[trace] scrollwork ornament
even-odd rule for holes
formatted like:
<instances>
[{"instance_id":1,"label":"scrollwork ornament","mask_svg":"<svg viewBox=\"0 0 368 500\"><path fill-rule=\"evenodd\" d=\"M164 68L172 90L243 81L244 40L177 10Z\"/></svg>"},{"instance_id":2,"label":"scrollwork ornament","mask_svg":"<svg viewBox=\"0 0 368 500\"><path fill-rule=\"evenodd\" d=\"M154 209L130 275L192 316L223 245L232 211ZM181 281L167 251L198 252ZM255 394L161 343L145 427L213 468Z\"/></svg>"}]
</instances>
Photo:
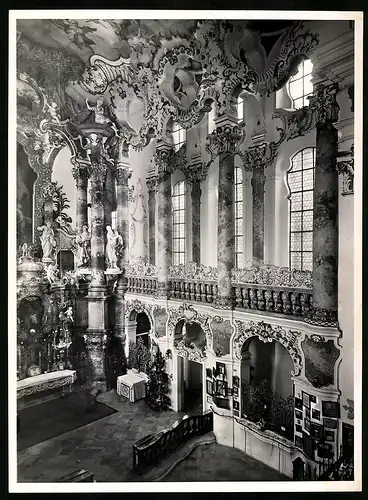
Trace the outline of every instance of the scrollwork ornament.
<instances>
[{"instance_id":1,"label":"scrollwork ornament","mask_svg":"<svg viewBox=\"0 0 368 500\"><path fill-rule=\"evenodd\" d=\"M336 95L338 91L338 84L335 83L330 85L325 85L321 84L316 87L314 93L309 99L309 107L315 117L315 121L317 125L329 122L333 123L338 121L339 115L339 106L336 100Z\"/></svg>"},{"instance_id":2,"label":"scrollwork ornament","mask_svg":"<svg viewBox=\"0 0 368 500\"><path fill-rule=\"evenodd\" d=\"M291 373L292 376L299 376L302 368L302 355L298 345L298 340L302 334L298 331L286 330L279 326L273 326L270 324L262 322L257 323L253 322L246 323L235 319L236 330L237 332L233 341L233 346L236 357L241 360L242 358L242 348L245 341L254 336L256 336L264 342L278 341L287 349L292 359L294 366L294 368Z\"/></svg>"},{"instance_id":3,"label":"scrollwork ornament","mask_svg":"<svg viewBox=\"0 0 368 500\"><path fill-rule=\"evenodd\" d=\"M218 127L207 137L206 146L205 145L206 150L210 155L212 159L213 159L222 153L228 153L235 154L240 152L240 144L244 141L245 135L244 123L243 126L226 124Z\"/></svg>"}]
</instances>

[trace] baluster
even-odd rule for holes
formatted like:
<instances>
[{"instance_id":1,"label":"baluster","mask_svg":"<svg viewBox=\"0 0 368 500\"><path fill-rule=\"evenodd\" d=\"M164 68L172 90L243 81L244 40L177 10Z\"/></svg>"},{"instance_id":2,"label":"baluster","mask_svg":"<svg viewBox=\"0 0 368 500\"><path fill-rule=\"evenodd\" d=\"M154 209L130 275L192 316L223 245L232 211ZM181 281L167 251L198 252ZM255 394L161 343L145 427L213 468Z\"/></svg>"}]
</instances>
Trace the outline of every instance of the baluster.
<instances>
[{"instance_id":1,"label":"baluster","mask_svg":"<svg viewBox=\"0 0 368 500\"><path fill-rule=\"evenodd\" d=\"M172 297L176 298L177 296L177 283L176 281L172 281L172 289L171 291Z\"/></svg>"},{"instance_id":2,"label":"baluster","mask_svg":"<svg viewBox=\"0 0 368 500\"><path fill-rule=\"evenodd\" d=\"M252 288L249 289L250 304L250 308L253 309L257 309L257 300L256 291Z\"/></svg>"},{"instance_id":3,"label":"baluster","mask_svg":"<svg viewBox=\"0 0 368 500\"><path fill-rule=\"evenodd\" d=\"M189 283L185 281L185 299L188 300L190 299L189 284Z\"/></svg>"},{"instance_id":4,"label":"baluster","mask_svg":"<svg viewBox=\"0 0 368 500\"><path fill-rule=\"evenodd\" d=\"M258 303L258 310L265 310L265 302L263 292L264 294L264 290L260 289L257 289L256 291Z\"/></svg>"},{"instance_id":5,"label":"baluster","mask_svg":"<svg viewBox=\"0 0 368 500\"><path fill-rule=\"evenodd\" d=\"M195 299L195 284L194 282L190 282L189 284L190 300L194 301Z\"/></svg>"},{"instance_id":6,"label":"baluster","mask_svg":"<svg viewBox=\"0 0 368 500\"><path fill-rule=\"evenodd\" d=\"M295 292L292 292L290 297L292 310L292 314L296 316L300 316L301 307L300 305L299 298L299 294Z\"/></svg>"},{"instance_id":7,"label":"baluster","mask_svg":"<svg viewBox=\"0 0 368 500\"><path fill-rule=\"evenodd\" d=\"M185 299L185 283L186 282L182 281L180 283L180 297L181 299Z\"/></svg>"},{"instance_id":8,"label":"baluster","mask_svg":"<svg viewBox=\"0 0 368 500\"><path fill-rule=\"evenodd\" d=\"M273 311L274 309L273 294L272 290L267 289L266 291L265 289L265 307L267 311Z\"/></svg>"},{"instance_id":9,"label":"baluster","mask_svg":"<svg viewBox=\"0 0 368 500\"><path fill-rule=\"evenodd\" d=\"M242 298L243 306L245 309L249 309L250 308L250 304L249 289L247 288L242 288Z\"/></svg>"},{"instance_id":10,"label":"baluster","mask_svg":"<svg viewBox=\"0 0 368 500\"><path fill-rule=\"evenodd\" d=\"M281 313L282 311L283 303L282 305L281 295L279 290L274 290L272 293L273 297L274 307L275 312Z\"/></svg>"},{"instance_id":11,"label":"baluster","mask_svg":"<svg viewBox=\"0 0 368 500\"><path fill-rule=\"evenodd\" d=\"M200 300L200 290L201 286L200 282L195 282L194 284L195 296L195 300L199 302Z\"/></svg>"},{"instance_id":12,"label":"baluster","mask_svg":"<svg viewBox=\"0 0 368 500\"><path fill-rule=\"evenodd\" d=\"M244 307L243 306L242 301L242 291L240 287L241 286L237 286L236 285L235 290L236 306L240 308Z\"/></svg>"},{"instance_id":13,"label":"baluster","mask_svg":"<svg viewBox=\"0 0 368 500\"><path fill-rule=\"evenodd\" d=\"M285 291L281 292L282 307L284 315L285 314L291 314L291 304L290 300L289 293L288 291Z\"/></svg>"}]
</instances>

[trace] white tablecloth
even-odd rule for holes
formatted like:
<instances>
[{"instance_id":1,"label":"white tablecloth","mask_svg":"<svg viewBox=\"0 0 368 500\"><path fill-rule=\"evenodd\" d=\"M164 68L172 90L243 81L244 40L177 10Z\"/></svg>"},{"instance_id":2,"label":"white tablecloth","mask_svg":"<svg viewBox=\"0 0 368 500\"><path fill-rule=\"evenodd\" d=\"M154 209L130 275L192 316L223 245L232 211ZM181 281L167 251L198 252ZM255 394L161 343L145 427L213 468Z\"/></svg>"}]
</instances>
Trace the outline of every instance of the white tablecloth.
<instances>
[{"instance_id":1,"label":"white tablecloth","mask_svg":"<svg viewBox=\"0 0 368 500\"><path fill-rule=\"evenodd\" d=\"M57 371L34 376L30 377L17 381L17 398L25 396L46 390L73 384L76 378L76 370L60 370L62 371Z\"/></svg>"},{"instance_id":2,"label":"white tablecloth","mask_svg":"<svg viewBox=\"0 0 368 500\"><path fill-rule=\"evenodd\" d=\"M117 394L123 396L127 398L132 402L134 402L145 397L145 379L142 375L130 372L117 378Z\"/></svg>"}]
</instances>

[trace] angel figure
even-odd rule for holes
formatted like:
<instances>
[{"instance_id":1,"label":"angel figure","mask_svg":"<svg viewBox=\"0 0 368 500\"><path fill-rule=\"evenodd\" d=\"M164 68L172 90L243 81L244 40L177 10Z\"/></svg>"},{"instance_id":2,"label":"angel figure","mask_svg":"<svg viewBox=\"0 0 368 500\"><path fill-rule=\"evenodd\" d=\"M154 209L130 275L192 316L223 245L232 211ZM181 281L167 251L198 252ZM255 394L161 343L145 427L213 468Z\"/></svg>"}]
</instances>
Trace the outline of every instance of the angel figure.
<instances>
[{"instance_id":1,"label":"angel figure","mask_svg":"<svg viewBox=\"0 0 368 500\"><path fill-rule=\"evenodd\" d=\"M54 265L51 263L47 266L46 271L46 276L49 283L49 284L53 284L56 280L57 276L58 268L56 264Z\"/></svg>"},{"instance_id":2,"label":"angel figure","mask_svg":"<svg viewBox=\"0 0 368 500\"><path fill-rule=\"evenodd\" d=\"M58 107L56 102L52 100L51 105L46 102L47 108L48 106L48 111L51 116L53 122L60 124L61 120L61 117L57 110Z\"/></svg>"},{"instance_id":3,"label":"angel figure","mask_svg":"<svg viewBox=\"0 0 368 500\"><path fill-rule=\"evenodd\" d=\"M72 306L69 306L66 311L65 313L66 321L72 323L74 323L73 310Z\"/></svg>"},{"instance_id":4,"label":"angel figure","mask_svg":"<svg viewBox=\"0 0 368 500\"><path fill-rule=\"evenodd\" d=\"M42 235L40 237L43 255L43 259L48 259L52 257L52 254L56 245L56 241L53 229L51 224L52 223L48 221L45 226L37 227L38 231L42 231Z\"/></svg>"},{"instance_id":5,"label":"angel figure","mask_svg":"<svg viewBox=\"0 0 368 500\"><path fill-rule=\"evenodd\" d=\"M106 228L107 234L106 255L109 269L114 269L118 268L117 263L118 256L123 246L123 240L121 236L117 230L112 229L109 224Z\"/></svg>"}]
</instances>

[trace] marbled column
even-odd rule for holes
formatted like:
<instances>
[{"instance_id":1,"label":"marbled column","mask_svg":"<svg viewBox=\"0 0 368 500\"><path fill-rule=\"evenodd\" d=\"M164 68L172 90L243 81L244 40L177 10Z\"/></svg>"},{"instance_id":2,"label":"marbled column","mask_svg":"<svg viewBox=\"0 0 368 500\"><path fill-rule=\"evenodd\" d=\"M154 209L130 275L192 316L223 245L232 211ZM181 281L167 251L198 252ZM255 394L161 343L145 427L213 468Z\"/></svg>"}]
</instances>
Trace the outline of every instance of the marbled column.
<instances>
[{"instance_id":1,"label":"marbled column","mask_svg":"<svg viewBox=\"0 0 368 500\"><path fill-rule=\"evenodd\" d=\"M313 244L313 306L315 319L337 321L338 293L338 173L336 169L336 157L338 149L338 133L331 123L317 124L314 197Z\"/></svg>"},{"instance_id":2,"label":"marbled column","mask_svg":"<svg viewBox=\"0 0 368 500\"><path fill-rule=\"evenodd\" d=\"M338 290L338 173L336 169L338 146L338 133L332 124L338 121L339 108L336 101L337 85L319 86L315 89L314 96L309 103L314 112L316 119L316 147L313 219L313 303L312 314L308 321L326 326L337 326Z\"/></svg>"},{"instance_id":3,"label":"marbled column","mask_svg":"<svg viewBox=\"0 0 368 500\"><path fill-rule=\"evenodd\" d=\"M234 184L234 155L230 153L220 153L219 158L218 206L218 258L217 262L218 272L218 291L217 304L222 307L231 307L233 304L233 299L231 277L231 271L234 266L235 261L234 210L233 196Z\"/></svg>"},{"instance_id":4,"label":"marbled column","mask_svg":"<svg viewBox=\"0 0 368 500\"><path fill-rule=\"evenodd\" d=\"M129 263L129 180L132 174L131 169L118 164L116 171L117 195L117 229L120 235L122 236L124 245L123 248L123 252L121 260L121 267Z\"/></svg>"},{"instance_id":5,"label":"marbled column","mask_svg":"<svg viewBox=\"0 0 368 500\"><path fill-rule=\"evenodd\" d=\"M87 299L88 301L88 327L86 333L86 342L93 372L91 379L91 387L98 386L102 389L105 389L104 358L104 336L106 332L106 289L104 273L105 265L104 211L103 189L106 172L106 166L101 158L98 162L92 163L91 168L91 187L90 191L91 197L91 262L92 278L89 287Z\"/></svg>"},{"instance_id":6,"label":"marbled column","mask_svg":"<svg viewBox=\"0 0 368 500\"><path fill-rule=\"evenodd\" d=\"M76 198L76 229L79 231L84 225L88 225L88 214L87 197L88 177L87 170L83 168L79 168L75 174L76 180L76 185L77 189Z\"/></svg>"},{"instance_id":7,"label":"marbled column","mask_svg":"<svg viewBox=\"0 0 368 500\"><path fill-rule=\"evenodd\" d=\"M106 175L104 190L104 227L106 231L106 226L110 225L111 227L112 221L112 215L113 201L115 184L115 180L113 177L112 169L108 169ZM105 242L106 240L106 233L105 235Z\"/></svg>"},{"instance_id":8,"label":"marbled column","mask_svg":"<svg viewBox=\"0 0 368 500\"><path fill-rule=\"evenodd\" d=\"M152 177L147 179L146 183L147 183L148 192L149 196L148 200L149 216L149 263L155 265L155 247L156 241L155 237L156 225L156 196L157 182L156 177Z\"/></svg>"},{"instance_id":9,"label":"marbled column","mask_svg":"<svg viewBox=\"0 0 368 500\"><path fill-rule=\"evenodd\" d=\"M200 247L201 243L200 236L200 215L201 193L201 181L193 181L191 190L192 212L192 260L198 264L200 264Z\"/></svg>"},{"instance_id":10,"label":"marbled column","mask_svg":"<svg viewBox=\"0 0 368 500\"><path fill-rule=\"evenodd\" d=\"M264 166L261 165L253 168L253 176L251 180L252 188L253 225L253 262L259 264L264 262L264 189L266 178L264 174Z\"/></svg>"},{"instance_id":11,"label":"marbled column","mask_svg":"<svg viewBox=\"0 0 368 500\"><path fill-rule=\"evenodd\" d=\"M158 181L157 199L158 211L158 222L157 220L158 238L157 260L158 268L158 289L161 295L167 296L168 269L172 263L172 213L171 190L171 174L167 172L160 174Z\"/></svg>"}]
</instances>

